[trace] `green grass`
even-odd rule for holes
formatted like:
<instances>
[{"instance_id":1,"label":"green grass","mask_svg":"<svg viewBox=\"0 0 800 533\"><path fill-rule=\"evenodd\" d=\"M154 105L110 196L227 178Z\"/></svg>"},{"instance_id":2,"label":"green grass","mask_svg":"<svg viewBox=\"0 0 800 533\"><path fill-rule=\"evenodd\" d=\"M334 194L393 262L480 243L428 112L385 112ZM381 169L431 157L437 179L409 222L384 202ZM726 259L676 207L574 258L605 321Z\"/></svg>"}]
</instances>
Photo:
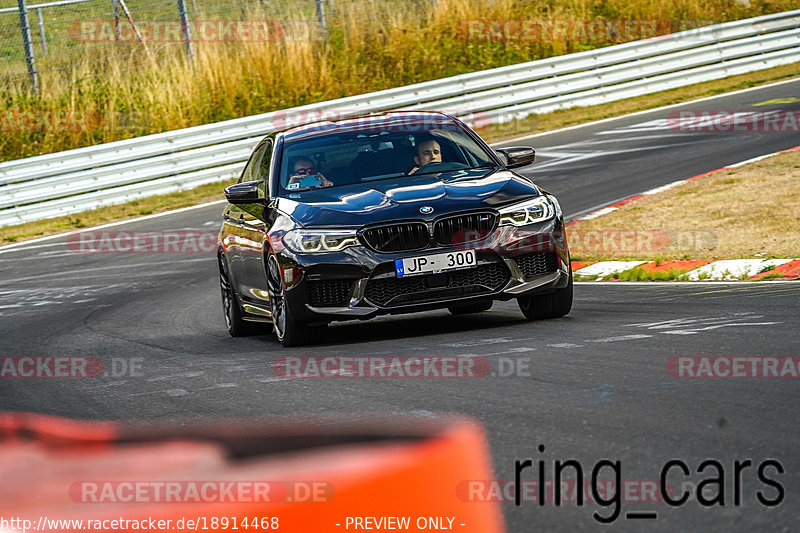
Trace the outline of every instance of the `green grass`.
<instances>
[{"instance_id":1,"label":"green grass","mask_svg":"<svg viewBox=\"0 0 800 533\"><path fill-rule=\"evenodd\" d=\"M671 268L667 271L650 271L637 267L611 276L611 279L618 279L622 281L668 281L685 279L685 275L688 271L684 269Z\"/></svg>"},{"instance_id":2,"label":"green grass","mask_svg":"<svg viewBox=\"0 0 800 533\"><path fill-rule=\"evenodd\" d=\"M780 279L784 278L784 274L779 272L775 272L775 273L768 274L758 279L760 281L766 281L774 279Z\"/></svg>"},{"instance_id":3,"label":"green grass","mask_svg":"<svg viewBox=\"0 0 800 533\"><path fill-rule=\"evenodd\" d=\"M602 280L623 281L678 281L686 279L685 274L689 271L680 269L671 269L665 272L657 271L649 271L639 267L612 274L606 276L602 276ZM574 281L596 281L601 278L600 276L587 276L578 274L574 274Z\"/></svg>"},{"instance_id":4,"label":"green grass","mask_svg":"<svg viewBox=\"0 0 800 533\"><path fill-rule=\"evenodd\" d=\"M605 276L603 280L630 281L686 281L689 279L687 275L689 270L676 268L672 268L667 271L651 271L638 267ZM582 276L576 273L574 276L575 281L594 281L598 280L599 276ZM780 273L776 273L765 276L759 280L775 279L783 277ZM709 274L703 272L698 274L698 280L702 281L710 278ZM743 274L730 279L741 281L747 280L751 277ZM723 278L730 278L730 271L724 271L720 277ZM772 270L772 266L762 271Z\"/></svg>"}]
</instances>

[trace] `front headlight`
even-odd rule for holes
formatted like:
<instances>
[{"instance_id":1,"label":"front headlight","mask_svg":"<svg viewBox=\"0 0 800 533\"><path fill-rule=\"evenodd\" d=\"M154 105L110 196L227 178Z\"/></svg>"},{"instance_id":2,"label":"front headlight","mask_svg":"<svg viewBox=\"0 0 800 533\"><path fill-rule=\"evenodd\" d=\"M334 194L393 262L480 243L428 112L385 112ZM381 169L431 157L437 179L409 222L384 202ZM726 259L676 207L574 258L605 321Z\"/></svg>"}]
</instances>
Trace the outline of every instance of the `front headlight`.
<instances>
[{"instance_id":1,"label":"front headlight","mask_svg":"<svg viewBox=\"0 0 800 533\"><path fill-rule=\"evenodd\" d=\"M297 253L306 253L329 252L339 251L347 247L359 244L356 232L356 230L326 230L298 229L287 232L283 238L284 243L288 248Z\"/></svg>"},{"instance_id":2,"label":"front headlight","mask_svg":"<svg viewBox=\"0 0 800 533\"><path fill-rule=\"evenodd\" d=\"M533 223L545 221L553 217L559 208L555 202L549 197L545 195L542 195L537 198L499 209L500 219L500 226L507 225L522 226Z\"/></svg>"}]
</instances>

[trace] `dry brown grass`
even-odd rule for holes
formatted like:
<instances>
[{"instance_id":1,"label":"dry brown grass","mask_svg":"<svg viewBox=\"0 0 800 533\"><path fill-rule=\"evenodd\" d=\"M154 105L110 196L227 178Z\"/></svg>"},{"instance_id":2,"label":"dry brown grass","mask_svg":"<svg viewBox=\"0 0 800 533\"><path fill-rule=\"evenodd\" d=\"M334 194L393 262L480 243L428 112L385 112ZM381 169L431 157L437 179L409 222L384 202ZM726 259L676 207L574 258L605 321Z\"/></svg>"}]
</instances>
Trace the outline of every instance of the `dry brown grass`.
<instances>
[{"instance_id":1,"label":"dry brown grass","mask_svg":"<svg viewBox=\"0 0 800 533\"><path fill-rule=\"evenodd\" d=\"M570 240L574 260L639 260L763 258L800 258L800 218L796 209L800 204L800 149L691 181L661 193L636 200L612 213L571 226L570 230L584 235L594 232L609 234L615 230L653 232L654 242L667 244L663 249L638 251L633 247L617 253L577 246L580 241ZM668 241L663 240L664 235L670 236Z\"/></svg>"},{"instance_id":2,"label":"dry brown grass","mask_svg":"<svg viewBox=\"0 0 800 533\"><path fill-rule=\"evenodd\" d=\"M66 69L48 69L46 63L41 64L41 97L30 94L24 77L0 80L0 110L53 110L92 114L103 118L98 127L74 131L4 131L0 138L0 160L7 160L256 114L289 107L609 45L614 42L563 40L466 40L462 22L477 19L606 19L721 22L789 9L797 0L764 0L747 5L730 0L678 0L656 3L645 0L610 0L600 3L587 0L554 0L546 4L524 0L440 0L436 2L337 0L327 40L302 39L232 44L196 43L196 62L188 64L179 45L153 51L152 59L134 44L127 44L132 54L123 61L101 55L106 48L88 50L84 58L71 61ZM119 54L121 47L111 46L107 53ZM256 12L247 15L253 19L264 16ZM297 14L288 12L285 19L297 18Z\"/></svg>"}]
</instances>

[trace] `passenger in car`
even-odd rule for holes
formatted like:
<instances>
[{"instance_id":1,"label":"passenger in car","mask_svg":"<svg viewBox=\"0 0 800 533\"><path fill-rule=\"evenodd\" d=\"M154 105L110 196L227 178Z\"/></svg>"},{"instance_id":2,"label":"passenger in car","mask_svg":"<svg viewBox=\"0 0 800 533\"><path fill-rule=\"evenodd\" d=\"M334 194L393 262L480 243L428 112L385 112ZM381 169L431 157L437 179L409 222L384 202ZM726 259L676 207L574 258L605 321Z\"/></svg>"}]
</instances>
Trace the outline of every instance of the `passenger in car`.
<instances>
[{"instance_id":1,"label":"passenger in car","mask_svg":"<svg viewBox=\"0 0 800 533\"><path fill-rule=\"evenodd\" d=\"M306 187L300 187L300 180L313 176L318 176L321 184L313 186L320 187L329 187L335 185L330 181L320 172L316 168L312 160L307 157L301 156L294 160L292 164L292 172L286 189L290 189L308 188Z\"/></svg>"},{"instance_id":2,"label":"passenger in car","mask_svg":"<svg viewBox=\"0 0 800 533\"><path fill-rule=\"evenodd\" d=\"M417 154L414 158L415 165L408 173L409 175L413 174L423 167L429 164L442 162L442 154L440 144L434 138L428 138L418 143L417 148Z\"/></svg>"}]
</instances>

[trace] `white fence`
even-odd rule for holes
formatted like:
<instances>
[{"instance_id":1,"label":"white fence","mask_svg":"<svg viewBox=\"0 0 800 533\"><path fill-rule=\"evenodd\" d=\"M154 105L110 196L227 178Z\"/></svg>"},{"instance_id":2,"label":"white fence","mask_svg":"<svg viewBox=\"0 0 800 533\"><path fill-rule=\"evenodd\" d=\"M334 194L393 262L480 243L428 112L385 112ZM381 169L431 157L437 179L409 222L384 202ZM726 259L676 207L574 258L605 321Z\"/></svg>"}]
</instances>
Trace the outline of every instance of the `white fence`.
<instances>
[{"instance_id":1,"label":"white fence","mask_svg":"<svg viewBox=\"0 0 800 533\"><path fill-rule=\"evenodd\" d=\"M0 163L0 227L70 214L152 195L168 193L237 177L252 149L261 137L280 128L288 119L329 111L342 118L360 113L399 109L448 111L469 122L486 120L499 123L568 107L594 105L800 61L800 10L797 10L706 27L646 40L478 72L232 120L8 162Z\"/></svg>"}]
</instances>

